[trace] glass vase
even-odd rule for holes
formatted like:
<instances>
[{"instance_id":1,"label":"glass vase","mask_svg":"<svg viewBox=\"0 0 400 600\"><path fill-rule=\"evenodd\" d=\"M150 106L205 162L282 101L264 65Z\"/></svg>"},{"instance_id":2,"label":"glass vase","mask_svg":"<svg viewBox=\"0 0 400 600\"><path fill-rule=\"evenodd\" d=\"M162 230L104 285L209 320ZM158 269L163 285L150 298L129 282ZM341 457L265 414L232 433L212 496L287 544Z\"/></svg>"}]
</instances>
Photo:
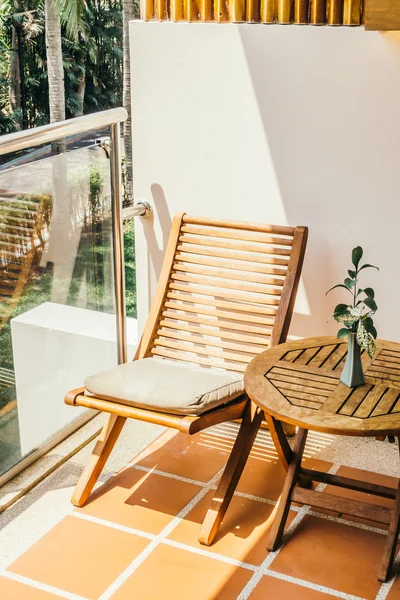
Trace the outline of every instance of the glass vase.
<instances>
[{"instance_id":1,"label":"glass vase","mask_svg":"<svg viewBox=\"0 0 400 600\"><path fill-rule=\"evenodd\" d=\"M350 388L358 387L365 384L365 382L361 359L360 347L357 342L355 333L351 333L347 336L348 344L348 348L347 357L344 369L341 376L340 381Z\"/></svg>"}]
</instances>

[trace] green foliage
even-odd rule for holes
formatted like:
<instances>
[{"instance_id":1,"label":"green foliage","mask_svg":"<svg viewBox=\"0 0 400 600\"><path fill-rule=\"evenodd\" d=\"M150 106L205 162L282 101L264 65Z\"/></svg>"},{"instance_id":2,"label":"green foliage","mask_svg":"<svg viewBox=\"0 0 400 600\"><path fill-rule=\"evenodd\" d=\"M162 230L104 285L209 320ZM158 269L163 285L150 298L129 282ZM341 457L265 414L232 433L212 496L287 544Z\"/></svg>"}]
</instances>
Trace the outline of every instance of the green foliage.
<instances>
[{"instance_id":1,"label":"green foliage","mask_svg":"<svg viewBox=\"0 0 400 600\"><path fill-rule=\"evenodd\" d=\"M122 19L122 0L58 0L62 11L63 33L62 45L65 82L65 93L67 118L82 113L90 113L122 105L123 32ZM22 20L22 47L24 58L24 77L28 127L35 127L49 122L48 84L45 40L43 0L17 0L22 9L15 9L14 0L0 0L0 135L14 131L20 127L22 120L21 109L12 110L10 103L11 67L11 58L16 49L12 47L12 32L17 19ZM139 12L135 2L137 17Z\"/></svg>"},{"instance_id":2,"label":"green foliage","mask_svg":"<svg viewBox=\"0 0 400 600\"><path fill-rule=\"evenodd\" d=\"M352 260L355 270L348 270L349 277L344 279L343 284L338 284L329 289L326 294L337 288L343 288L352 295L352 304L338 304L334 310L333 316L336 321L344 325L338 332L338 338L342 338L347 336L351 333L355 333L358 344L363 347L372 359L375 352L375 345L374 341L377 337L377 332L372 317L378 309L375 299L375 293L373 289L369 287L364 289L358 288L359 275L361 271L367 268L373 268L377 269L379 268L369 264L359 265L363 255L363 249L358 245L352 252ZM363 294L364 298L358 298Z\"/></svg>"}]
</instances>

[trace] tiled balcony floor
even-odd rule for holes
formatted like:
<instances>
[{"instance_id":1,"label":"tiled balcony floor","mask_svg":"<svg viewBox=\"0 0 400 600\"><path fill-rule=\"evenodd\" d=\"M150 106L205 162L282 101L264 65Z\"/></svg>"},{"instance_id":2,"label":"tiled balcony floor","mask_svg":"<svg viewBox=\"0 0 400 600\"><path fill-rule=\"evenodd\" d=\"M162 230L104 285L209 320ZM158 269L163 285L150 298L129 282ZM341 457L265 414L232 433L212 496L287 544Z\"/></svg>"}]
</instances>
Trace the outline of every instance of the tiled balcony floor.
<instances>
[{"instance_id":1,"label":"tiled balcony floor","mask_svg":"<svg viewBox=\"0 0 400 600\"><path fill-rule=\"evenodd\" d=\"M377 600L400 600L400 579L382 585L376 580L385 540L385 532L368 522L352 521L344 515L340 517L298 506L291 511L284 545L273 554L266 551L266 542L284 477L268 433L261 431L215 543L209 549L197 543L198 531L227 458L236 430L236 424L226 424L190 437L168 430L128 465L95 491L85 507L71 512L4 571L0 578L0 600L55 600L59 598L74 600L206 600L220 599L323 600L330 598ZM315 450L331 443L329 436L310 434L307 452L309 466L396 487L396 479L387 475L369 473L313 457ZM342 491L352 496L360 494Z\"/></svg>"}]
</instances>

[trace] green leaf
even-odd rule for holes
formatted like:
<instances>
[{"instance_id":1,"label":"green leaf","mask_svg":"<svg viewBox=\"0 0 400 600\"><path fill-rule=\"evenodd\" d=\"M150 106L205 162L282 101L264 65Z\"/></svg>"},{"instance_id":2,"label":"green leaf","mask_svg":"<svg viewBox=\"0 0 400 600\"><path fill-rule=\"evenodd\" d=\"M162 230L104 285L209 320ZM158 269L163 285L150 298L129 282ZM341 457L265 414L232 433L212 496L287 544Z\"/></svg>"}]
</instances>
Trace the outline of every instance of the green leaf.
<instances>
[{"instance_id":1,"label":"green leaf","mask_svg":"<svg viewBox=\"0 0 400 600\"><path fill-rule=\"evenodd\" d=\"M348 270L348 275L349 273L350 278L355 279L356 277L356 272L352 270Z\"/></svg>"},{"instance_id":2,"label":"green leaf","mask_svg":"<svg viewBox=\"0 0 400 600\"><path fill-rule=\"evenodd\" d=\"M364 265L360 267L359 272L364 269L367 268L374 268L378 270L379 270L379 267L373 266L375 265L368 264L364 264Z\"/></svg>"},{"instance_id":3,"label":"green leaf","mask_svg":"<svg viewBox=\"0 0 400 600\"><path fill-rule=\"evenodd\" d=\"M343 288L347 290L348 291L350 290L343 284L338 284L329 289L326 293L326 295L331 291L334 289L339 288Z\"/></svg>"},{"instance_id":4,"label":"green leaf","mask_svg":"<svg viewBox=\"0 0 400 600\"><path fill-rule=\"evenodd\" d=\"M334 310L334 317L335 315L337 316L345 314L348 312L348 305L342 303L337 305Z\"/></svg>"},{"instance_id":5,"label":"green leaf","mask_svg":"<svg viewBox=\"0 0 400 600\"><path fill-rule=\"evenodd\" d=\"M368 298L374 299L375 295L375 293L373 289L371 288L366 288L363 290L365 294L366 294Z\"/></svg>"},{"instance_id":6,"label":"green leaf","mask_svg":"<svg viewBox=\"0 0 400 600\"><path fill-rule=\"evenodd\" d=\"M352 262L353 264L356 268L357 269L359 263L363 255L363 249L359 246L358 246L352 250Z\"/></svg>"},{"instance_id":7,"label":"green leaf","mask_svg":"<svg viewBox=\"0 0 400 600\"><path fill-rule=\"evenodd\" d=\"M356 280L353 280L349 278L346 278L344 281L344 283L347 289L351 290L356 284Z\"/></svg>"},{"instance_id":8,"label":"green leaf","mask_svg":"<svg viewBox=\"0 0 400 600\"><path fill-rule=\"evenodd\" d=\"M338 331L337 336L338 339L345 337L351 333L350 329L346 328L342 328Z\"/></svg>"},{"instance_id":9,"label":"green leaf","mask_svg":"<svg viewBox=\"0 0 400 600\"><path fill-rule=\"evenodd\" d=\"M374 339L377 339L377 331L375 327L374 326L370 326L372 327L368 330L370 334L371 334Z\"/></svg>"},{"instance_id":10,"label":"green leaf","mask_svg":"<svg viewBox=\"0 0 400 600\"><path fill-rule=\"evenodd\" d=\"M374 299L370 298L365 298L367 299L363 300L364 304L369 308L374 311L376 311L378 307Z\"/></svg>"},{"instance_id":11,"label":"green leaf","mask_svg":"<svg viewBox=\"0 0 400 600\"><path fill-rule=\"evenodd\" d=\"M357 292L356 297L358 297L362 292L363 294L364 290L360 288Z\"/></svg>"}]
</instances>

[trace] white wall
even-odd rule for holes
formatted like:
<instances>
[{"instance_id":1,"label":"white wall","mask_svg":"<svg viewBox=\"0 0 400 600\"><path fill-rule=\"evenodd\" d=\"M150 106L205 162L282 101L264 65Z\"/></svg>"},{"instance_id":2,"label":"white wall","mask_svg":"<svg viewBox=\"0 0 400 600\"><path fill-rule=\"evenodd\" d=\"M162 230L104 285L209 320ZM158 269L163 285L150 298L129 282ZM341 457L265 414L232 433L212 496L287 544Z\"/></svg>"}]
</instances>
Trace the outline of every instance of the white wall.
<instances>
[{"instance_id":1,"label":"white wall","mask_svg":"<svg viewBox=\"0 0 400 600\"><path fill-rule=\"evenodd\" d=\"M138 321L143 324L159 271L173 213L181 210L193 214L311 227L303 280L290 333L298 337L336 332L336 324L326 322L335 301L344 301L346 292L324 296L327 289L344 278L350 265L350 251L357 243L364 247L366 260L380 266L380 272L366 271L361 284L375 287L380 308L376 318L379 336L400 341L400 321L398 310L400 296L399 265L400 185L400 36L348 28L132 22L131 27L135 185L136 201L145 199L154 204L155 220L137 222Z\"/></svg>"}]
</instances>

